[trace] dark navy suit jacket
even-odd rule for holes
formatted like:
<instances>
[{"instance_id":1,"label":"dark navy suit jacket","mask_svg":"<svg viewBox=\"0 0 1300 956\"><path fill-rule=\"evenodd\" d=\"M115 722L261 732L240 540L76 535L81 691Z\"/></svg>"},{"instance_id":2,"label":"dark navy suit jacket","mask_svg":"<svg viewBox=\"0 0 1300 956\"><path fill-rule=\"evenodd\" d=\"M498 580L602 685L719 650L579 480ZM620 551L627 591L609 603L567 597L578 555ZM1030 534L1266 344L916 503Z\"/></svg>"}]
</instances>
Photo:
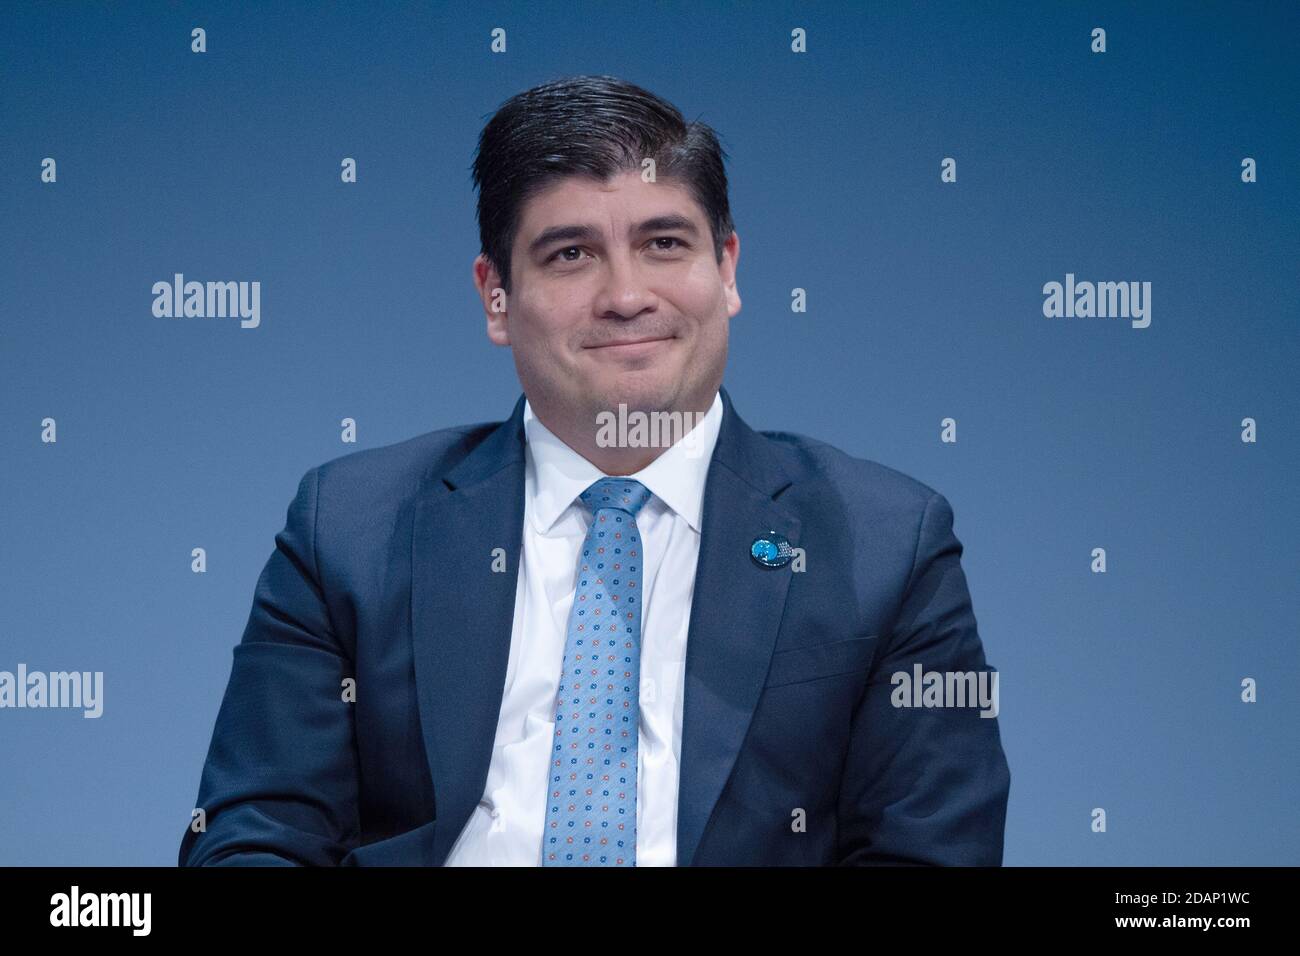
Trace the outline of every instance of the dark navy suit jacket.
<instances>
[{"instance_id":1,"label":"dark navy suit jacket","mask_svg":"<svg viewBox=\"0 0 1300 956\"><path fill-rule=\"evenodd\" d=\"M754 431L738 416L724 387L722 424L707 475L700 552L688 630L676 847L678 865L1001 864L1009 774L996 720L969 708L902 708L891 705L894 671L988 671L946 498L904 474L798 434ZM484 791L506 673L523 528L525 451L522 395L508 421L435 431L394 445L345 455L306 472L262 574L213 733L197 797L206 828L185 830L180 864L441 865ZM749 555L753 540L773 529L806 554L806 569L760 567ZM506 574L491 571L496 548L506 553ZM346 678L355 678L355 703L343 699Z\"/></svg>"}]
</instances>

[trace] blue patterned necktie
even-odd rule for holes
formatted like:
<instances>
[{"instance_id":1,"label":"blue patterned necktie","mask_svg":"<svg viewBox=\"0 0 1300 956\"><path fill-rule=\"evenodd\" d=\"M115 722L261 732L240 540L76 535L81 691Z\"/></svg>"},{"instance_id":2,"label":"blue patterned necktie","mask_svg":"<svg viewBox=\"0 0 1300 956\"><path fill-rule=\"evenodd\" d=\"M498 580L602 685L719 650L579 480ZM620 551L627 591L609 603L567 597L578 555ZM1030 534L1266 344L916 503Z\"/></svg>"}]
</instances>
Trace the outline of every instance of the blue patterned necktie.
<instances>
[{"instance_id":1,"label":"blue patterned necktie","mask_svg":"<svg viewBox=\"0 0 1300 956\"><path fill-rule=\"evenodd\" d=\"M635 866L637 782L643 552L635 517L652 495L644 485L626 478L610 477L597 480L579 496L594 516L581 550L573 606L569 617L563 663L556 700L555 730L543 841L542 866Z\"/></svg>"}]
</instances>

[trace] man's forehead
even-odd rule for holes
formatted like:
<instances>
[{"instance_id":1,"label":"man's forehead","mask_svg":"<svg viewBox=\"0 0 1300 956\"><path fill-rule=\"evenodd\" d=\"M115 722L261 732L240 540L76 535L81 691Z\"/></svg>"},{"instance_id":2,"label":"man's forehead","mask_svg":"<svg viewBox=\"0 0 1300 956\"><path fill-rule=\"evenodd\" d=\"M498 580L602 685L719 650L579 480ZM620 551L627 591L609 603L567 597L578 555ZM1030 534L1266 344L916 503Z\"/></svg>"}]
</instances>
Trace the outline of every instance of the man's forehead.
<instances>
[{"instance_id":1,"label":"man's forehead","mask_svg":"<svg viewBox=\"0 0 1300 956\"><path fill-rule=\"evenodd\" d=\"M582 174L569 175L549 183L526 200L521 211L519 239L560 223L587 223L581 194L608 193L623 190L631 200L639 204L633 216L635 220L674 214L685 216L701 226L705 223L704 213L687 187L675 179L660 179L655 182L643 182L640 172L634 170L617 173L605 179ZM588 223L599 228L599 222Z\"/></svg>"}]
</instances>

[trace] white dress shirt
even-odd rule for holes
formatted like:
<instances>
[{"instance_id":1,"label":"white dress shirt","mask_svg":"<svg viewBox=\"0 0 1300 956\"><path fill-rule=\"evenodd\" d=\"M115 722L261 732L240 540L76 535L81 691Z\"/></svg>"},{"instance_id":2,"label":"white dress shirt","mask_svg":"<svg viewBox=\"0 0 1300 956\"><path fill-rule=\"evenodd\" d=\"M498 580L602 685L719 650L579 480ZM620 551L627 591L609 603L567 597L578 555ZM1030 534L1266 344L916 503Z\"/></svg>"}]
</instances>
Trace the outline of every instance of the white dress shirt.
<instances>
[{"instance_id":1,"label":"white dress shirt","mask_svg":"<svg viewBox=\"0 0 1300 956\"><path fill-rule=\"evenodd\" d=\"M523 421L526 440L525 516L508 667L485 791L444 862L448 866L540 865L558 690L570 612L575 595L578 555L594 515L576 497L605 474L559 439L536 418L526 400ZM697 425L689 443L680 440L632 476L653 494L635 518L643 542L642 620L638 741L636 866L675 866L678 782L688 628L700 539L704 488L722 417L722 399L716 393L712 406Z\"/></svg>"}]
</instances>

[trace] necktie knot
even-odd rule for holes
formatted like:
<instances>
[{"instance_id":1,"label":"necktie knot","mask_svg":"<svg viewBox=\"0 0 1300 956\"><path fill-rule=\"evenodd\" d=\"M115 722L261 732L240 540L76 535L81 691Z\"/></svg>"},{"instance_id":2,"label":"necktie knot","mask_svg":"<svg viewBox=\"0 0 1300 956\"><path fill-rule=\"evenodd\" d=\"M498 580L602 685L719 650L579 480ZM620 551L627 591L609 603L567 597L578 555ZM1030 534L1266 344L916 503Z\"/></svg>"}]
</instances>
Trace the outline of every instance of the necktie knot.
<instances>
[{"instance_id":1,"label":"necktie knot","mask_svg":"<svg viewBox=\"0 0 1300 956\"><path fill-rule=\"evenodd\" d=\"M603 508L613 508L626 512L634 517L648 501L652 495L649 489L639 482L628 478L618 477L606 477L593 482L579 497L586 506L594 513Z\"/></svg>"}]
</instances>

